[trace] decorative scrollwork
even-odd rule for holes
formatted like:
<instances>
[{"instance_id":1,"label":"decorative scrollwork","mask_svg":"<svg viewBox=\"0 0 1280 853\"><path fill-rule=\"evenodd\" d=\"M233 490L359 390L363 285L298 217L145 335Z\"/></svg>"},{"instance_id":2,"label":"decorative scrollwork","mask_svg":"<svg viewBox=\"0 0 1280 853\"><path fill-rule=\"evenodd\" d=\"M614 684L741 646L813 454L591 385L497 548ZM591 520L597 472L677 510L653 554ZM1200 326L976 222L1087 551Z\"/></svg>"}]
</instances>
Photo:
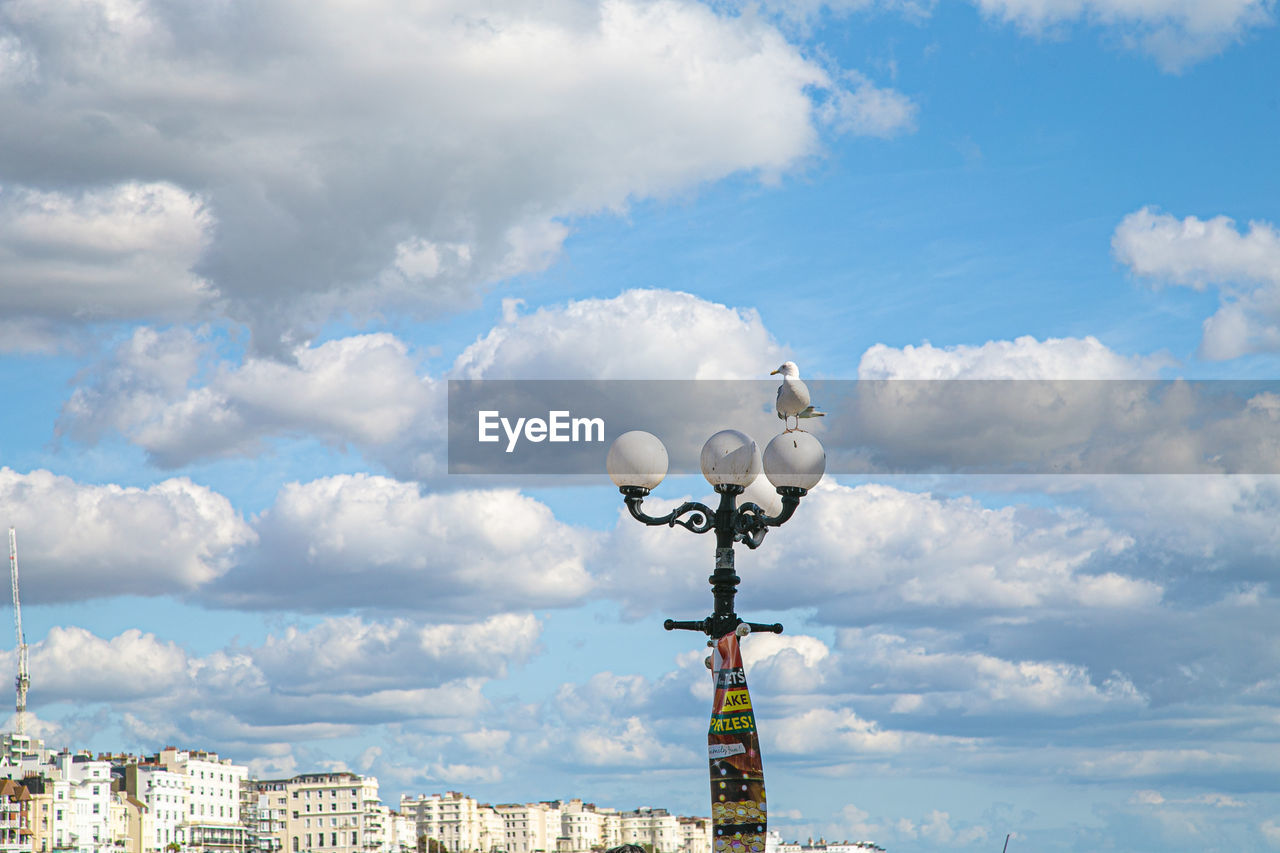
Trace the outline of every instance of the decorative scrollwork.
<instances>
[{"instance_id":1,"label":"decorative scrollwork","mask_svg":"<svg viewBox=\"0 0 1280 853\"><path fill-rule=\"evenodd\" d=\"M631 515L646 525L659 526L665 525L671 527L678 525L695 533L706 533L714 528L714 513L708 506L697 502L685 502L671 512L661 517L650 516L641 509L644 494L624 493L626 504ZM689 518L682 518L688 514Z\"/></svg>"}]
</instances>

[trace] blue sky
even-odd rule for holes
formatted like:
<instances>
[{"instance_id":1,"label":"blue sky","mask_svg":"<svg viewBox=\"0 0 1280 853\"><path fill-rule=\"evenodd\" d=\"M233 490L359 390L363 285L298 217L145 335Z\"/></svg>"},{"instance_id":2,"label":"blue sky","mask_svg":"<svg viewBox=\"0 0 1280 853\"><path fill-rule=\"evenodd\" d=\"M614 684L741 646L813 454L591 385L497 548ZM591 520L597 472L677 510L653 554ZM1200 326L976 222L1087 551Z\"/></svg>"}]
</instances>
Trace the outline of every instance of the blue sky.
<instances>
[{"instance_id":1,"label":"blue sky","mask_svg":"<svg viewBox=\"0 0 1280 853\"><path fill-rule=\"evenodd\" d=\"M150 751L169 743L218 750L269 776L338 766L379 776L384 796L454 789L498 801L578 797L707 813L701 746L711 694L696 636L663 633L660 619L705 613L711 542L623 520L613 487L458 478L444 474L444 382L450 378L762 378L788 357L810 378L1275 378L1280 367L1280 96L1275 4L1269 0L1078 0L655 2L226 3L188 8L149 0L38 1L0 7L0 522L18 528L34 725L54 745ZM895 851L995 849L1013 832L1010 850L1264 850L1280 847L1274 573L1280 486L1272 476L828 479L759 551L739 556L741 613L788 624L786 635L746 641L775 826L787 837L869 838ZM660 502L707 495L702 481L675 477L655 493Z\"/></svg>"}]
</instances>

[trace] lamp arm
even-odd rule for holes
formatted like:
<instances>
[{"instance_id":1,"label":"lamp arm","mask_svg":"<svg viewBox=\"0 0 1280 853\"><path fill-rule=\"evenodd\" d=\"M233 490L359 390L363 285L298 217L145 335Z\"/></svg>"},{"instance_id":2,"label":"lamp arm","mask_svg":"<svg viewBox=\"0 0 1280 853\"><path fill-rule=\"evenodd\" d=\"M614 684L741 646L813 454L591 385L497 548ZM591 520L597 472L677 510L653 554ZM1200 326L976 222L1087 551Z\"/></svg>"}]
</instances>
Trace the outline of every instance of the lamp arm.
<instances>
[{"instance_id":1,"label":"lamp arm","mask_svg":"<svg viewBox=\"0 0 1280 853\"><path fill-rule=\"evenodd\" d=\"M744 503L738 509L734 519L735 538L745 544L750 549L758 548L769 528L780 526L789 520L794 514L802 497L808 490L792 487L779 487L777 490L781 497L782 508L777 516L769 516L764 508L753 502Z\"/></svg>"},{"instance_id":2,"label":"lamp arm","mask_svg":"<svg viewBox=\"0 0 1280 853\"><path fill-rule=\"evenodd\" d=\"M642 510L641 506L647 490L641 495L638 488L628 487L623 489L624 500L632 517L646 525L655 526L665 525L671 527L679 525L695 533L705 533L711 530L714 525L714 512L704 504L697 502L685 502L669 513L660 517L650 516ZM689 518L681 518L687 514Z\"/></svg>"}]
</instances>

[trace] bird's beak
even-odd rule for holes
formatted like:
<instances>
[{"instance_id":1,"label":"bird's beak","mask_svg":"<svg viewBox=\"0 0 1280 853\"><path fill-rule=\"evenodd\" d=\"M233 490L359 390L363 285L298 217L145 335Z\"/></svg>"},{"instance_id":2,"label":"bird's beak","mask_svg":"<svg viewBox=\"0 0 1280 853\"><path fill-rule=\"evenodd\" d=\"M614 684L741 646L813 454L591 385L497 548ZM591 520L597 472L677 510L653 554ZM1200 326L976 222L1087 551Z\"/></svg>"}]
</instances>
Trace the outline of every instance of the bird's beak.
<instances>
[{"instance_id":1,"label":"bird's beak","mask_svg":"<svg viewBox=\"0 0 1280 853\"><path fill-rule=\"evenodd\" d=\"M775 375L779 373L779 369L772 370L770 375Z\"/></svg>"}]
</instances>

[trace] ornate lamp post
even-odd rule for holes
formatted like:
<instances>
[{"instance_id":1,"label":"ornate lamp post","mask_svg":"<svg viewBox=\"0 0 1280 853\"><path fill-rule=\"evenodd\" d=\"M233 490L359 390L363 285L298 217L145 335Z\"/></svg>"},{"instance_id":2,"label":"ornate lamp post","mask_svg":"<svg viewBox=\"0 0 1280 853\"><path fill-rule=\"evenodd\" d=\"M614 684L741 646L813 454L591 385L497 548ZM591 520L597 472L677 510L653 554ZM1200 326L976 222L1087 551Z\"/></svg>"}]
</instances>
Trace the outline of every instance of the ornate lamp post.
<instances>
[{"instance_id":1,"label":"ornate lamp post","mask_svg":"<svg viewBox=\"0 0 1280 853\"><path fill-rule=\"evenodd\" d=\"M716 510L699 502L686 502L662 517L649 516L641 509L644 498L665 478L669 457L660 439L645 431L630 431L616 438L609 452L606 465L611 478L618 487L633 518L649 526L681 526L695 533L716 533L716 567L710 578L714 600L714 612L704 620L690 621L665 620L664 628L699 631L715 640L744 625L751 630L782 633L783 625L745 622L733 609L739 579L734 568L734 543L741 542L751 549L759 547L770 528L782 525L793 516L802 497L819 482L825 469L825 452L819 440L805 431L784 432L772 440L761 457L755 442L743 432L726 429L710 437L701 450L700 465L704 475L720 497ZM765 509L752 502L737 504L738 498L763 470L781 497L782 509L777 516L769 516Z\"/></svg>"}]
</instances>

